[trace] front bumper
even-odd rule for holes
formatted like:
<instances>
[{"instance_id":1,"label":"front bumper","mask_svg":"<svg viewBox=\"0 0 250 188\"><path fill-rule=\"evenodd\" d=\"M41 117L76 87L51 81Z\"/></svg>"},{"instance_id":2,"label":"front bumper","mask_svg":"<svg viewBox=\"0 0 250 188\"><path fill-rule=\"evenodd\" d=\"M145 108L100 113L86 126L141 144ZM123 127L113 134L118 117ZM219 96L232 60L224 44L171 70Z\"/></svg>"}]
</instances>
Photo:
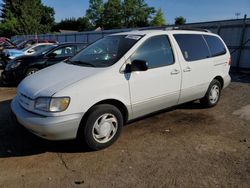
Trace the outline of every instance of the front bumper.
<instances>
[{"instance_id":1,"label":"front bumper","mask_svg":"<svg viewBox=\"0 0 250 188\"><path fill-rule=\"evenodd\" d=\"M231 79L230 75L226 75L228 76L224 77L224 85L223 89L230 85L231 81Z\"/></svg>"},{"instance_id":2,"label":"front bumper","mask_svg":"<svg viewBox=\"0 0 250 188\"><path fill-rule=\"evenodd\" d=\"M1 74L1 79L6 83L17 83L23 79L25 77L23 71L18 69L17 70L5 71L4 70Z\"/></svg>"},{"instance_id":3,"label":"front bumper","mask_svg":"<svg viewBox=\"0 0 250 188\"><path fill-rule=\"evenodd\" d=\"M17 121L21 124L31 132L40 137L50 140L65 140L74 139L76 138L78 129L83 115L82 113L69 115L65 116L47 117L42 116L29 112L22 108L17 100L17 98L14 98L11 103L11 108L13 112L16 117Z\"/></svg>"}]
</instances>

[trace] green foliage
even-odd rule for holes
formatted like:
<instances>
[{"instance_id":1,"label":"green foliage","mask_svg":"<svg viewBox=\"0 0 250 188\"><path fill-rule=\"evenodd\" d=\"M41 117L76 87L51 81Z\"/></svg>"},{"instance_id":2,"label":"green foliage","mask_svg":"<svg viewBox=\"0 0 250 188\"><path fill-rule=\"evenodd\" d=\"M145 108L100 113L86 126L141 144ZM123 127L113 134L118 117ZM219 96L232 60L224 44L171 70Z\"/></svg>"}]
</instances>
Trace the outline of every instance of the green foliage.
<instances>
[{"instance_id":1,"label":"green foliage","mask_svg":"<svg viewBox=\"0 0 250 188\"><path fill-rule=\"evenodd\" d=\"M81 17L83 18L77 18L79 19L73 18L71 18L65 19L58 23L53 27L53 31L65 30L80 31L89 30L87 29L91 27L91 24L89 23L87 18L85 17Z\"/></svg>"},{"instance_id":2,"label":"green foliage","mask_svg":"<svg viewBox=\"0 0 250 188\"><path fill-rule=\"evenodd\" d=\"M54 19L55 12L53 8L43 5L42 4L43 9L42 7L42 15L40 24L42 25L42 29L41 27L42 33L50 32L49 31L51 30L55 23L55 17Z\"/></svg>"},{"instance_id":3,"label":"green foliage","mask_svg":"<svg viewBox=\"0 0 250 188\"><path fill-rule=\"evenodd\" d=\"M142 27L149 26L149 19L150 19L152 14L155 13L155 9L153 7L149 7L145 2L144 0L124 0L123 5L123 9L124 27L130 28L131 27Z\"/></svg>"},{"instance_id":4,"label":"green foliage","mask_svg":"<svg viewBox=\"0 0 250 188\"><path fill-rule=\"evenodd\" d=\"M154 26L161 26L166 25L166 22L163 11L161 10L163 9L159 9L156 13L156 14L152 21L151 20L151 25Z\"/></svg>"},{"instance_id":5,"label":"green foliage","mask_svg":"<svg viewBox=\"0 0 250 188\"><path fill-rule=\"evenodd\" d=\"M92 26L93 27L102 27L103 25L103 21L104 5L103 0L89 0L89 9L87 9L86 14L86 18L88 18L90 23Z\"/></svg>"},{"instance_id":6,"label":"green foliage","mask_svg":"<svg viewBox=\"0 0 250 188\"><path fill-rule=\"evenodd\" d=\"M123 16L122 15L122 9L121 0L109 0L108 2L104 4L103 21L103 25L104 29L108 29L112 28L112 29L116 28L120 28L122 27L122 23L121 21Z\"/></svg>"},{"instance_id":7,"label":"green foliage","mask_svg":"<svg viewBox=\"0 0 250 188\"><path fill-rule=\"evenodd\" d=\"M127 28L135 27L158 26L165 25L166 23L163 13L161 9L156 12L154 7L150 7L144 0L89 0L89 6L84 17L77 18L71 18L63 20L56 24L54 18L55 13L53 8L43 5L41 0L2 0L1 11L0 35L5 36L36 34L45 33L53 31L66 30L70 30L81 31L93 29L100 27L104 29Z\"/></svg>"},{"instance_id":8,"label":"green foliage","mask_svg":"<svg viewBox=\"0 0 250 188\"><path fill-rule=\"evenodd\" d=\"M103 0L89 0L90 5L86 13L86 17L90 20L90 22L94 28L101 27L105 29L123 28L138 27L142 27L149 26L151 17L155 12L154 8L147 5L144 0L109 0L104 3Z\"/></svg>"},{"instance_id":9,"label":"green foliage","mask_svg":"<svg viewBox=\"0 0 250 188\"><path fill-rule=\"evenodd\" d=\"M0 26L1 29L0 34L6 36L18 34L33 34L46 33L50 31L54 23L54 9L50 7L44 6L40 0L4 0L2 5L1 14L1 18L2 18Z\"/></svg>"},{"instance_id":10,"label":"green foliage","mask_svg":"<svg viewBox=\"0 0 250 188\"><path fill-rule=\"evenodd\" d=\"M178 17L176 17L175 20L175 25L182 25L186 23L186 19L184 17L180 16Z\"/></svg>"}]
</instances>

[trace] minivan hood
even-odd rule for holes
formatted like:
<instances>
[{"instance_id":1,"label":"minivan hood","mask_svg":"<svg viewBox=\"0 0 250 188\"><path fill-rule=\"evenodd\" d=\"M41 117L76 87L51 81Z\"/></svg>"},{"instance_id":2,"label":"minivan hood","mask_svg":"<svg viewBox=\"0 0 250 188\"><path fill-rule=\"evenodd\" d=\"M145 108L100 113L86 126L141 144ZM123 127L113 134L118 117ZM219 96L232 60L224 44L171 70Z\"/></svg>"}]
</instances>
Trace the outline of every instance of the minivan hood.
<instances>
[{"instance_id":1,"label":"minivan hood","mask_svg":"<svg viewBox=\"0 0 250 188\"><path fill-rule=\"evenodd\" d=\"M49 67L37 72L34 74L27 77L19 84L18 88L18 92L19 92L33 99L43 96L47 97L52 96L56 93L68 86L78 81L83 79L94 75L103 70L103 68L84 67L82 66L73 65L65 63L60 63L53 66Z\"/></svg>"}]
</instances>

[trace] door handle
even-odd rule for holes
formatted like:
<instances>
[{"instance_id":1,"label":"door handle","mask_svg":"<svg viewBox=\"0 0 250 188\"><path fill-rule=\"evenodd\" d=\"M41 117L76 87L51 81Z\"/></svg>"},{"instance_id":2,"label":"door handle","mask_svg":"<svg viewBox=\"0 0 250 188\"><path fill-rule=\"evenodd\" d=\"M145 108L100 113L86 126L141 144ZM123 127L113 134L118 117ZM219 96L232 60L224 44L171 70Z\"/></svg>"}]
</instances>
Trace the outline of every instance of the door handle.
<instances>
[{"instance_id":1,"label":"door handle","mask_svg":"<svg viewBox=\"0 0 250 188\"><path fill-rule=\"evenodd\" d=\"M180 73L180 71L176 69L174 69L171 73L171 75L176 75Z\"/></svg>"},{"instance_id":2,"label":"door handle","mask_svg":"<svg viewBox=\"0 0 250 188\"><path fill-rule=\"evenodd\" d=\"M183 69L183 72L191 72L191 68L189 67L185 67L187 68Z\"/></svg>"}]
</instances>

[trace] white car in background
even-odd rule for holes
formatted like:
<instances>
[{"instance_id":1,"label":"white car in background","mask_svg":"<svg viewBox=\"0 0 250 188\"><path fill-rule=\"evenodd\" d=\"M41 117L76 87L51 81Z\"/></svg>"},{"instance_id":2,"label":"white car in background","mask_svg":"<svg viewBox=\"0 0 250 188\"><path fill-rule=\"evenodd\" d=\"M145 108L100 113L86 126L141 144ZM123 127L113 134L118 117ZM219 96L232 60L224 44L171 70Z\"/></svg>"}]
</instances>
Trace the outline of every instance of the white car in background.
<instances>
[{"instance_id":1,"label":"white car in background","mask_svg":"<svg viewBox=\"0 0 250 188\"><path fill-rule=\"evenodd\" d=\"M52 43L39 43L35 44L31 46L29 46L21 50L13 49L8 49L4 50L4 56L7 57L9 58L7 59L13 59L20 56L25 55L31 55L37 52L38 51L42 50L42 49L47 47L48 46L55 45Z\"/></svg>"}]
</instances>

